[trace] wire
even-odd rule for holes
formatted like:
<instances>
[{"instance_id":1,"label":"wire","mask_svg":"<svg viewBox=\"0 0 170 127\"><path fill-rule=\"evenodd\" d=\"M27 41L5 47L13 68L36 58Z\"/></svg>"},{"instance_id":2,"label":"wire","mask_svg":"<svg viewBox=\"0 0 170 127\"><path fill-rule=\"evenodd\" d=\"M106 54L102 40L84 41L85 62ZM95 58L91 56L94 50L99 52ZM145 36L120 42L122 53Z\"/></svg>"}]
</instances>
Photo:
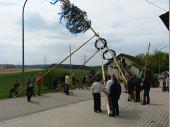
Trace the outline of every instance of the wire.
<instances>
[{"instance_id":1,"label":"wire","mask_svg":"<svg viewBox=\"0 0 170 127\"><path fill-rule=\"evenodd\" d=\"M168 11L160 7L152 2L148 0L144 0L151 4L164 11L166 12Z\"/></svg>"}]
</instances>

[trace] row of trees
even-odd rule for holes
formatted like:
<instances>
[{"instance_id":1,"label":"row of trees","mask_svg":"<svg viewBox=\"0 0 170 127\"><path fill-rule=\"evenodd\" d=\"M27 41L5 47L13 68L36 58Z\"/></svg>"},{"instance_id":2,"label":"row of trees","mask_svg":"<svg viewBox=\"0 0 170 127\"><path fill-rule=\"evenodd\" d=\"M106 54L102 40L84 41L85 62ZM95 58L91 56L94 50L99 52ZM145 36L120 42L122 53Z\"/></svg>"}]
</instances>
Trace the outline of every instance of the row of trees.
<instances>
[{"instance_id":1,"label":"row of trees","mask_svg":"<svg viewBox=\"0 0 170 127\"><path fill-rule=\"evenodd\" d=\"M163 72L169 70L169 53L164 52L160 51L156 51L152 54L149 54L149 65L155 74L157 74L160 72L158 71ZM141 60L141 61L145 61L146 57L146 55L144 54L140 54L135 57Z\"/></svg>"}]
</instances>

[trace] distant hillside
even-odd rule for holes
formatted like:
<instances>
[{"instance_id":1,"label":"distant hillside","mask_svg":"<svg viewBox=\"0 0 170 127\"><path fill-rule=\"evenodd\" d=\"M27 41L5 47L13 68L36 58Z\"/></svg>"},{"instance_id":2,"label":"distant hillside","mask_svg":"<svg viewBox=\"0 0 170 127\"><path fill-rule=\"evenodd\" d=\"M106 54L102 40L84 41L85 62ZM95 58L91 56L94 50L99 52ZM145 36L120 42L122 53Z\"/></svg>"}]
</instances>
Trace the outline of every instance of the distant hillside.
<instances>
[{"instance_id":1,"label":"distant hillside","mask_svg":"<svg viewBox=\"0 0 170 127\"><path fill-rule=\"evenodd\" d=\"M46 65L43 64L38 64L34 65L25 65L26 68L50 68L56 65L57 64L52 64L44 66ZM60 64L58 67L65 69L72 69L70 68L75 69L77 69L81 67L80 66L83 66L81 65L71 65L70 67L70 64ZM98 69L101 67L99 66L84 66L82 67L81 68L86 69ZM22 65L16 65L16 67L22 67Z\"/></svg>"},{"instance_id":2,"label":"distant hillside","mask_svg":"<svg viewBox=\"0 0 170 127\"><path fill-rule=\"evenodd\" d=\"M51 65L46 65L46 66L42 64L37 64L35 65L25 65L26 68L46 68L50 66ZM22 67L22 65L16 65L16 67Z\"/></svg>"},{"instance_id":3,"label":"distant hillside","mask_svg":"<svg viewBox=\"0 0 170 127\"><path fill-rule=\"evenodd\" d=\"M69 68L76 69L77 69L81 67L81 68L86 69L98 69L101 67L99 66L88 66L76 65L64 64L60 64L58 67L66 69L71 69ZM52 67L58 65L56 64L52 64L48 67Z\"/></svg>"},{"instance_id":4,"label":"distant hillside","mask_svg":"<svg viewBox=\"0 0 170 127\"><path fill-rule=\"evenodd\" d=\"M16 65L10 64L0 64L0 68L14 68L15 66Z\"/></svg>"}]
</instances>

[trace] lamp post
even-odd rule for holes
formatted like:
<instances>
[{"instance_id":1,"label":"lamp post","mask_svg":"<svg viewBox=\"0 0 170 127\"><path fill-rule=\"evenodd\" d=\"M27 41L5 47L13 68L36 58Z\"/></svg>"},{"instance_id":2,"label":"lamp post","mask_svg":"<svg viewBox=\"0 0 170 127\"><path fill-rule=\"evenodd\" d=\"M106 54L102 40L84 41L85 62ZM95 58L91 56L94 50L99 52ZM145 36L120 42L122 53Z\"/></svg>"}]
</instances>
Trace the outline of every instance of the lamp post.
<instances>
[{"instance_id":1,"label":"lamp post","mask_svg":"<svg viewBox=\"0 0 170 127\"><path fill-rule=\"evenodd\" d=\"M25 70L24 59L24 12L25 6L27 2L27 0L24 2L22 13L22 83L24 87L24 74Z\"/></svg>"},{"instance_id":2,"label":"lamp post","mask_svg":"<svg viewBox=\"0 0 170 127\"><path fill-rule=\"evenodd\" d=\"M165 46L159 49L159 64L158 69L159 75L160 77L160 64L161 66L160 59L160 54L161 50L167 47L168 46Z\"/></svg>"}]
</instances>

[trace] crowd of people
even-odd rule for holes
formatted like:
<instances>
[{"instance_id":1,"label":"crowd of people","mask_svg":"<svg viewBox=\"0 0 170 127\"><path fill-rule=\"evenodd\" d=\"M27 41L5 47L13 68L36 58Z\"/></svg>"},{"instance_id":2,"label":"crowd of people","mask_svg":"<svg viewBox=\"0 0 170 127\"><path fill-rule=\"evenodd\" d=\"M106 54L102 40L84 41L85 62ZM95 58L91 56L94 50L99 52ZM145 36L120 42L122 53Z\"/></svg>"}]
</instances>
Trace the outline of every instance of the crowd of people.
<instances>
[{"instance_id":1,"label":"crowd of people","mask_svg":"<svg viewBox=\"0 0 170 127\"><path fill-rule=\"evenodd\" d=\"M102 91L106 94L108 98L108 102L110 110L109 116L114 117L117 115L118 117L119 115L119 108L118 101L120 97L121 93L121 87L115 75L111 75L113 76L109 76L105 77L107 78L106 88L103 88L102 85L102 83L98 81L100 81L98 77L95 78L95 82L92 85L91 89L93 94L94 106L94 112L100 112L98 113L102 112L101 107L101 93Z\"/></svg>"},{"instance_id":2,"label":"crowd of people","mask_svg":"<svg viewBox=\"0 0 170 127\"><path fill-rule=\"evenodd\" d=\"M115 75L113 74L112 76L108 75L106 78L106 87L104 88L103 89L102 84L98 78L95 78L95 82L92 85L91 89L92 89L94 104L94 112L102 112L101 107L101 93L102 91L107 95L108 99L109 106L110 108L110 112L109 116L116 117L114 116L119 116L119 106L118 102L121 94L121 86L117 79ZM150 97L149 92L150 94L151 80L151 70L147 69L144 74L144 79L142 80L135 75L130 75L128 76L127 85L128 97L128 101L141 102L142 105L150 104ZM166 75L166 81L168 85L169 83L169 75ZM169 85L168 86L169 88Z\"/></svg>"},{"instance_id":3,"label":"crowd of people","mask_svg":"<svg viewBox=\"0 0 170 127\"><path fill-rule=\"evenodd\" d=\"M80 80L81 81L76 83L76 80L74 76L67 73L63 74L65 75L55 76L49 81L48 80L49 88L50 88L52 93L57 92L59 90L66 95L69 95L73 93L72 89L75 89L73 88L78 87L79 89L83 88L82 89L89 87L90 83L89 82L90 79L89 78L93 77L92 73L87 74L87 75ZM33 74L30 74L27 78L24 86L22 85L26 89L27 101L31 102L31 97L36 95L41 96L41 92L42 86L44 82L43 76L42 78L39 73L37 76L33 76ZM18 96L18 91L22 89L23 88L19 89L19 86L21 86L18 80L13 83L10 89L9 98L13 97L13 94L15 94L15 97ZM61 85L59 88L59 84ZM78 84L78 86L75 85Z\"/></svg>"},{"instance_id":4,"label":"crowd of people","mask_svg":"<svg viewBox=\"0 0 170 127\"><path fill-rule=\"evenodd\" d=\"M109 116L113 117L118 116L119 116L119 106L118 102L121 94L121 86L117 79L115 75L114 74L112 75L107 75L106 78L106 86L102 85L104 84L98 76L91 75L91 78L93 78L93 83L91 83L91 87L94 103L94 112L102 112L101 105L101 94L103 91L106 95L108 99L109 110L110 110ZM143 81L136 76L134 75L129 75L127 79L127 81L128 101L141 102L142 102L143 105L150 104L150 96L149 94L151 85L150 81L151 75L150 70L146 70L144 75L144 79ZM31 97L36 95L41 96L41 88L43 83L43 79L44 78L39 75L37 75L37 77L32 76L34 75L29 75L26 81L26 89L27 101L29 102L31 101ZM60 77L63 82L61 85L61 92L65 94L65 95L69 95L71 94L71 90L75 84L76 81L74 76L67 74L63 75L65 76ZM11 87L9 96L11 99L13 92L17 97L18 93L18 88L20 85L19 81L16 81ZM162 90L164 91L168 91L169 93L169 76L168 74L164 77ZM52 86L51 85L52 92L56 92L57 88L58 81L58 77L57 76L53 78L51 82ZM87 74L86 77L81 79L84 80L79 83L81 84L85 83L84 79L89 79L89 80L86 81L90 81L90 80L89 77L87 78ZM36 92L35 87L37 87L37 91ZM85 87L88 85L82 85ZM142 92L142 97L141 95Z\"/></svg>"},{"instance_id":5,"label":"crowd of people","mask_svg":"<svg viewBox=\"0 0 170 127\"><path fill-rule=\"evenodd\" d=\"M32 74L28 76L25 83L26 84L25 86L27 98L27 102L28 100L30 103L32 96L36 96L36 93L38 96L41 96L41 89L43 82L43 78L39 75L35 78ZM17 79L13 85L12 83L12 87L10 89L9 98L11 98L13 94L14 93L15 93L15 97L19 95L18 94L19 86L21 86L18 80ZM37 85L37 94L35 90L35 88L36 86L34 85Z\"/></svg>"}]
</instances>

